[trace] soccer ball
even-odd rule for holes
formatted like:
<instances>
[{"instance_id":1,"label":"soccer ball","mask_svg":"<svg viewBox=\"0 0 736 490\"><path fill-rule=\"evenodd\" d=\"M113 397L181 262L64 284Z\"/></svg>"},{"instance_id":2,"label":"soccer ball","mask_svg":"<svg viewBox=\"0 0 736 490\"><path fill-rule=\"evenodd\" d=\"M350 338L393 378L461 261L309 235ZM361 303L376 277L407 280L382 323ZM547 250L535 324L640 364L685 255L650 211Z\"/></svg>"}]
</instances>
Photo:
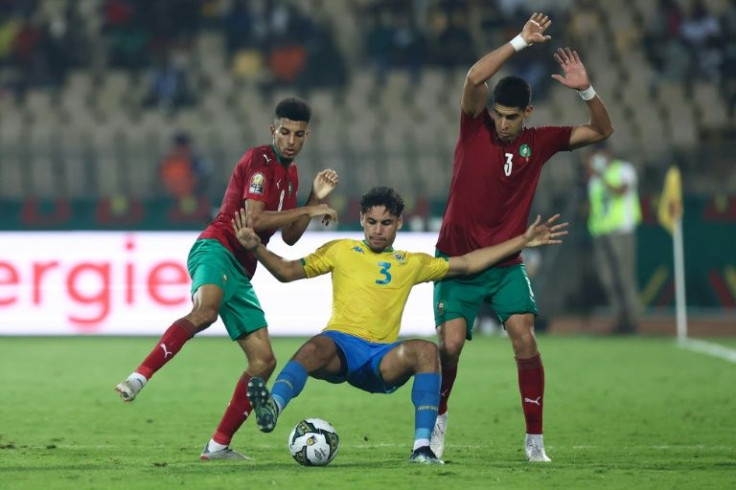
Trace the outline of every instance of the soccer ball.
<instances>
[{"instance_id":1,"label":"soccer ball","mask_svg":"<svg viewBox=\"0 0 736 490\"><path fill-rule=\"evenodd\" d=\"M339 443L339 437L333 426L324 420L316 418L310 418L300 421L293 429L288 438L288 444L290 452L293 457L300 465L307 466L323 466L329 464L334 458L337 452Z\"/></svg>"}]
</instances>

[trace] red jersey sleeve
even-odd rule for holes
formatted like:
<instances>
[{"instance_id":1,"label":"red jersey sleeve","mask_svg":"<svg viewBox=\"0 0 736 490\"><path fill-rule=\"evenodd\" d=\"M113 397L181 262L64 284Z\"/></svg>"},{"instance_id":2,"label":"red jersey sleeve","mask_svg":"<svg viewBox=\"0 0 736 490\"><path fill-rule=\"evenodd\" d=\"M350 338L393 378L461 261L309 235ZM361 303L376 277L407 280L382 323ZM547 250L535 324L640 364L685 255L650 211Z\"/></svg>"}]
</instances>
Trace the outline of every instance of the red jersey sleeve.
<instances>
[{"instance_id":1,"label":"red jersey sleeve","mask_svg":"<svg viewBox=\"0 0 736 490\"><path fill-rule=\"evenodd\" d=\"M268 193L271 183L270 181L271 173L267 167L255 156L255 152L250 152L246 157L245 183L243 199L250 199L259 201L268 202Z\"/></svg>"},{"instance_id":2,"label":"red jersey sleeve","mask_svg":"<svg viewBox=\"0 0 736 490\"><path fill-rule=\"evenodd\" d=\"M476 116L472 117L467 114L461 109L460 128L460 139L465 139L471 136L490 122L490 117L486 109Z\"/></svg>"},{"instance_id":3,"label":"red jersey sleeve","mask_svg":"<svg viewBox=\"0 0 736 490\"><path fill-rule=\"evenodd\" d=\"M535 128L538 140L540 143L539 148L542 153L542 160L544 165L555 153L562 151L567 151L570 149L569 145L571 133L573 128L572 126L544 126Z\"/></svg>"}]
</instances>

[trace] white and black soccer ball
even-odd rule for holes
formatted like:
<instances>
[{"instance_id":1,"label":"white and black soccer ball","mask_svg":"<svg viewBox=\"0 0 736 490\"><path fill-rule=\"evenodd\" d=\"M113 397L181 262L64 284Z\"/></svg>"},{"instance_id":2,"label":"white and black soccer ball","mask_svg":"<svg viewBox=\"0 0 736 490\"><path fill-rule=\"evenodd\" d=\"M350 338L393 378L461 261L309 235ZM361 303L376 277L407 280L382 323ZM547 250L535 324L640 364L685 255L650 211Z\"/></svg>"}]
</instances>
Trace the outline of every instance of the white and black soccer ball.
<instances>
[{"instance_id":1,"label":"white and black soccer ball","mask_svg":"<svg viewBox=\"0 0 736 490\"><path fill-rule=\"evenodd\" d=\"M324 420L317 418L310 418L300 421L293 429L288 438L288 444L290 452L293 457L300 465L307 466L323 466L328 464L335 458L339 445L339 438L337 432L331 424Z\"/></svg>"}]
</instances>

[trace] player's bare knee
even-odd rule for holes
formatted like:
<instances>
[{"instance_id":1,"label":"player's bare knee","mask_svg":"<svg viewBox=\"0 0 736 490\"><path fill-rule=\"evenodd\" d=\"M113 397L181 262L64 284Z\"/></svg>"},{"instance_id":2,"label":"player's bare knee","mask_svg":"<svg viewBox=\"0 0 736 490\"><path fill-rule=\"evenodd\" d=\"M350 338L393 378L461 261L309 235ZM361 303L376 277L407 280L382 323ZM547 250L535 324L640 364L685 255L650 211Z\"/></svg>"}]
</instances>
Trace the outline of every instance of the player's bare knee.
<instances>
[{"instance_id":1,"label":"player's bare knee","mask_svg":"<svg viewBox=\"0 0 736 490\"><path fill-rule=\"evenodd\" d=\"M527 358L532 357L537 354L537 346L536 339L532 332L531 331L515 336L512 339L512 343L515 355L520 358Z\"/></svg>"},{"instance_id":2,"label":"player's bare knee","mask_svg":"<svg viewBox=\"0 0 736 490\"><path fill-rule=\"evenodd\" d=\"M464 344L465 339L456 337L446 337L440 340L439 345L439 351L442 359L450 362L458 360Z\"/></svg>"},{"instance_id":3,"label":"player's bare knee","mask_svg":"<svg viewBox=\"0 0 736 490\"><path fill-rule=\"evenodd\" d=\"M247 370L251 375L260 377L264 379L268 379L275 369L277 364L277 361L273 353L262 353L250 359L249 365Z\"/></svg>"},{"instance_id":4,"label":"player's bare knee","mask_svg":"<svg viewBox=\"0 0 736 490\"><path fill-rule=\"evenodd\" d=\"M216 308L207 306L199 306L192 311L187 317L192 324L196 327L198 331L202 330L208 327L216 321L219 313Z\"/></svg>"},{"instance_id":5,"label":"player's bare knee","mask_svg":"<svg viewBox=\"0 0 736 490\"><path fill-rule=\"evenodd\" d=\"M421 340L416 340L411 347L414 352L416 365L415 368L416 372L438 372L440 364L438 347L435 343Z\"/></svg>"}]
</instances>

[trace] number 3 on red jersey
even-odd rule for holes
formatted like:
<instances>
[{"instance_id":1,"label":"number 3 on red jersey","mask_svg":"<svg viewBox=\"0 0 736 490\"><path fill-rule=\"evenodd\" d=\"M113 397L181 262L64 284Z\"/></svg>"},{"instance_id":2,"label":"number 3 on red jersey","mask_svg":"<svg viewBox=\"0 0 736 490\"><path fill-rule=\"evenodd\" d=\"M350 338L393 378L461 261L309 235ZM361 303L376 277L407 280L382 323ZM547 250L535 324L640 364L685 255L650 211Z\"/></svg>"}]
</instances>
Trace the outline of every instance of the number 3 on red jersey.
<instances>
[{"instance_id":1,"label":"number 3 on red jersey","mask_svg":"<svg viewBox=\"0 0 736 490\"><path fill-rule=\"evenodd\" d=\"M510 153L505 153L506 161L504 165L504 171L506 176L510 176L510 175L512 171L513 163L512 159L514 154Z\"/></svg>"}]
</instances>

